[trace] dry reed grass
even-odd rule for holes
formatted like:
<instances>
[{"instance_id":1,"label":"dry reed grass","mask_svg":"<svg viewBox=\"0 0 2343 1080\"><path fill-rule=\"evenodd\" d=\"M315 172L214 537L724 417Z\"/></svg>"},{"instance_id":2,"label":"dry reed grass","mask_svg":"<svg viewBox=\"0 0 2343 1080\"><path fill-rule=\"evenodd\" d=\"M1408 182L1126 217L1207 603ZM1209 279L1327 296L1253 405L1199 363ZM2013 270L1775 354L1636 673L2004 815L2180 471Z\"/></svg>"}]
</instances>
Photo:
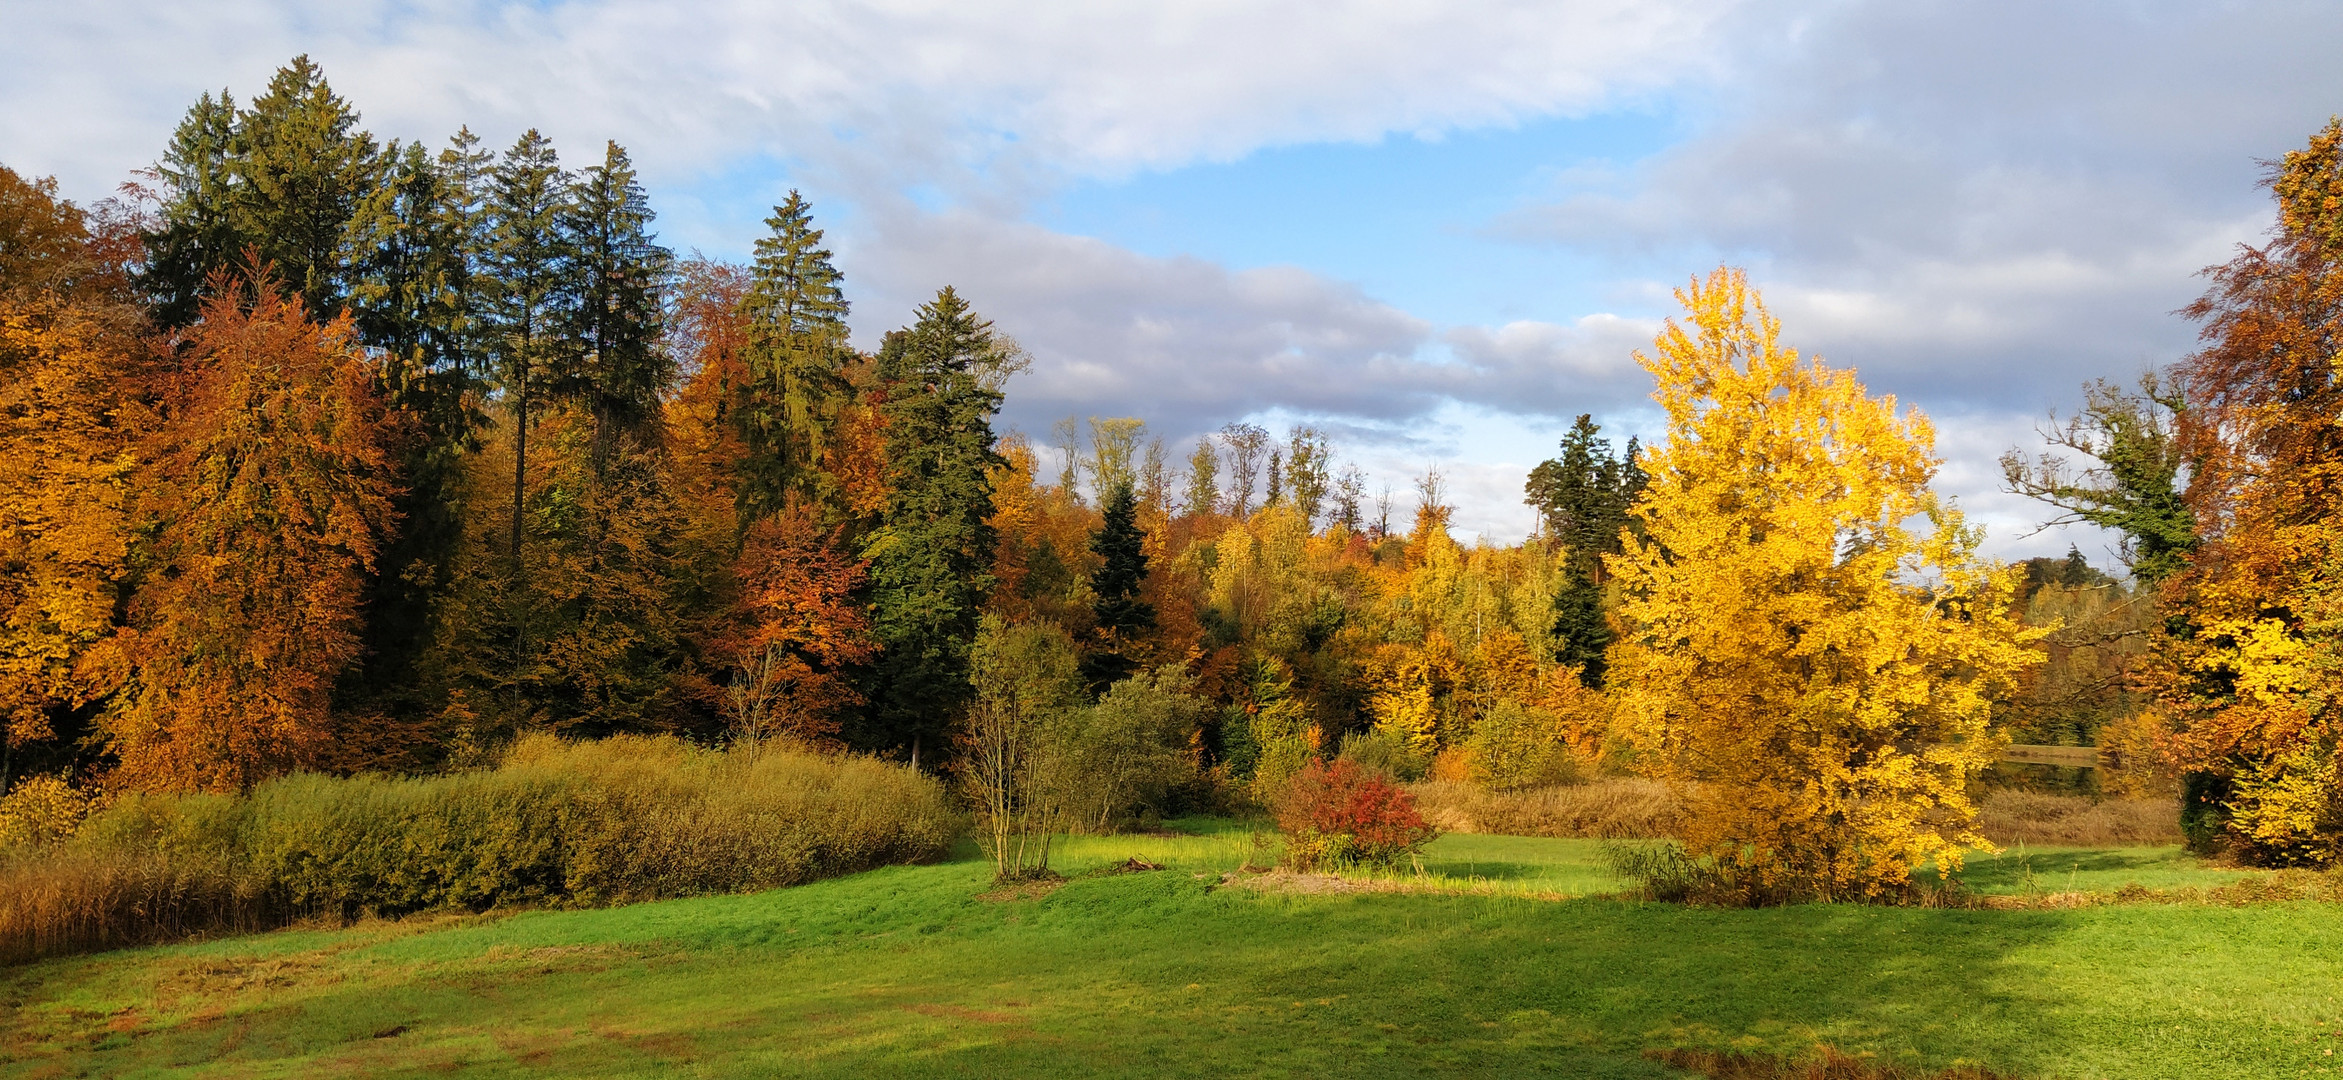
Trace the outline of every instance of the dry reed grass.
<instances>
[{"instance_id":1,"label":"dry reed grass","mask_svg":"<svg viewBox=\"0 0 2343 1080\"><path fill-rule=\"evenodd\" d=\"M1980 807L1978 829L1995 844L2014 844L2101 847L2181 844L2178 802L2171 800L2114 800L2094 801L2084 797L2052 795L2012 790L1990 792Z\"/></svg>"},{"instance_id":2,"label":"dry reed grass","mask_svg":"<svg viewBox=\"0 0 2343 1080\"><path fill-rule=\"evenodd\" d=\"M786 750L716 752L661 738L624 737L574 745L542 737L522 740L498 769L424 778L291 776L259 786L248 798L131 796L92 817L65 844L0 850L0 963L279 925L311 913L344 919L541 904L576 907L778 887L891 863L920 861L942 854L962 828L939 783L910 769L869 759Z\"/></svg>"},{"instance_id":3,"label":"dry reed grass","mask_svg":"<svg viewBox=\"0 0 2343 1080\"><path fill-rule=\"evenodd\" d=\"M149 944L208 933L250 931L282 925L292 917L288 907L252 876L214 862L164 854L65 849L41 853L22 851L0 863L0 964L16 964L43 957Z\"/></svg>"},{"instance_id":4,"label":"dry reed grass","mask_svg":"<svg viewBox=\"0 0 2343 1080\"><path fill-rule=\"evenodd\" d=\"M1613 839L1669 838L1683 814L1680 802L1660 782L1631 778L1610 778L1583 784L1498 792L1468 783L1432 781L1407 786L1426 820L1449 832ZM1979 809L1978 828L1993 843L2090 847L2151 846L2181 843L2177 805L2169 800L2102 800L2001 789L1987 795Z\"/></svg>"},{"instance_id":5,"label":"dry reed grass","mask_svg":"<svg viewBox=\"0 0 2343 1080\"><path fill-rule=\"evenodd\" d=\"M1663 784L1641 778L1609 778L1582 784L1496 792L1470 783L1433 781L1407 785L1425 819L1445 831L1533 836L1620 839L1661 838L1672 835L1681 816L1681 805Z\"/></svg>"}]
</instances>

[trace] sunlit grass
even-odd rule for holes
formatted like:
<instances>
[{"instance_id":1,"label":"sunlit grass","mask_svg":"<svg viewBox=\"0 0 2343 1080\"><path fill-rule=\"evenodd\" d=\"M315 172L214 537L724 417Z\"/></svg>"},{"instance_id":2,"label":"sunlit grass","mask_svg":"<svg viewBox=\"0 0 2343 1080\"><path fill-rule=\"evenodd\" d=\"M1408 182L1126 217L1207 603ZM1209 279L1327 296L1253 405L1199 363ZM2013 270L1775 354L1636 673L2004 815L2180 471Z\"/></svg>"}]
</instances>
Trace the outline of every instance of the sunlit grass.
<instances>
[{"instance_id":1,"label":"sunlit grass","mask_svg":"<svg viewBox=\"0 0 2343 1080\"><path fill-rule=\"evenodd\" d=\"M1424 859L1437 890L1304 895L1223 886L1219 874L1257 857L1248 823L1183 820L1174 834L1069 838L1059 852L1067 883L1032 899L993 900L987 864L974 859L882 870L790 889L594 910L433 919L292 931L51 961L0 972L0 1075L183 1076L1053 1076L1678 1076L1637 1056L1646 1047L1688 1045L1800 1053L1817 1041L1932 1068L1972 1060L2027 1077L2246 1078L2331 1075L2331 1032L2343 1018L2343 922L2332 905L2131 905L2048 912L1828 906L1730 912L1598 899L1554 902L1520 894L1600 892L1600 842L1445 836ZM2076 876L2133 872L2144 884L2234 873L2136 851L2056 853ZM1097 873L1133 857L1165 867L1161 872ZM2029 853L2038 878L2052 853Z\"/></svg>"}]
</instances>

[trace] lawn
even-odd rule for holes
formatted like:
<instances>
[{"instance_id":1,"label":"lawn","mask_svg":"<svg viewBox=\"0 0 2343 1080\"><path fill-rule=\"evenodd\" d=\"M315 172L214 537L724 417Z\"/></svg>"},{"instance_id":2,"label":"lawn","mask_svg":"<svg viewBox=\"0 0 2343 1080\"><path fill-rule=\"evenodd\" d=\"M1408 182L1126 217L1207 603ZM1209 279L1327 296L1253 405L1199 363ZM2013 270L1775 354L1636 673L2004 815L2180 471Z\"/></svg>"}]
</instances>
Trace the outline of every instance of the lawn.
<instances>
[{"instance_id":1,"label":"lawn","mask_svg":"<svg viewBox=\"0 0 2343 1080\"><path fill-rule=\"evenodd\" d=\"M305 930L56 961L0 973L0 1073L27 1076L525 1075L530 1076L1470 1075L1681 1076L1638 1057L1644 1048L1686 1045L1798 1052L1819 1040L1919 1065L1977 1062L2028 1077L2332 1077L2343 986L2343 920L2332 906L2297 903L2236 908L2157 904L2032 911L1980 911L1818 906L1739 912L1533 895L1609 889L1593 842L1452 835L1424 859L1425 876L1452 891L1291 894L1222 885L1220 874L1254 855L1249 829L1208 821L1174 834L1073 839L1061 854L1072 881L1038 899L987 899L986 866L972 860L888 869L776 892L576 912L542 912ZM2225 876L2163 849L2011 852L1971 868L1974 887L2010 891L2219 883ZM1082 876L1138 856L1164 870Z\"/></svg>"}]
</instances>

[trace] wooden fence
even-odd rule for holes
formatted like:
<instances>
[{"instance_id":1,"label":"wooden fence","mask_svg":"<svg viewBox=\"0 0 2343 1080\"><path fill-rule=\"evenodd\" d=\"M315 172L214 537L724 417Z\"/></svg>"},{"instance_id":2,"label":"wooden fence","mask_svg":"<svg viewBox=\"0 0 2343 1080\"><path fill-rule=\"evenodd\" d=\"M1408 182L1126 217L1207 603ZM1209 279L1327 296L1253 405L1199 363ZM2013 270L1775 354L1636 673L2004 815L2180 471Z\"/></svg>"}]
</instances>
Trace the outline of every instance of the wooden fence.
<instances>
[{"instance_id":1,"label":"wooden fence","mask_svg":"<svg viewBox=\"0 0 2343 1080\"><path fill-rule=\"evenodd\" d=\"M2004 762L2030 764L2040 764L2080 768L2120 768L2120 756L2112 749L2089 746L2071 746L2011 744L1999 760Z\"/></svg>"}]
</instances>

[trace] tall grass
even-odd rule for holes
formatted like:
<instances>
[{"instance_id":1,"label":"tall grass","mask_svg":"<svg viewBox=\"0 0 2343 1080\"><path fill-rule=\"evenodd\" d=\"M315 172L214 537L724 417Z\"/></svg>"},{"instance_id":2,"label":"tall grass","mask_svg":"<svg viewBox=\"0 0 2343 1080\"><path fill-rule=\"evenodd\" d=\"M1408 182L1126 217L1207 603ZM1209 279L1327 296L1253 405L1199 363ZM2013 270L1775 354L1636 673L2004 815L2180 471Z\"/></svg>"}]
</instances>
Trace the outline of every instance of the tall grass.
<instances>
[{"instance_id":1,"label":"tall grass","mask_svg":"<svg viewBox=\"0 0 2343 1080\"><path fill-rule=\"evenodd\" d=\"M1661 783L1635 778L1611 778L1580 784L1500 792L1467 783L1429 782L1407 785L1426 820L1449 832L1608 839L1666 838L1673 835L1683 809L1678 799ZM2170 800L2093 799L2013 790L1988 792L1979 807L1978 830L1993 843L2098 847L2180 844L2177 803Z\"/></svg>"},{"instance_id":2,"label":"tall grass","mask_svg":"<svg viewBox=\"0 0 2343 1080\"><path fill-rule=\"evenodd\" d=\"M1663 783L1638 778L1609 778L1582 784L1499 791L1468 783L1434 781L1408 785L1424 818L1445 831L1549 837L1627 839L1673 836L1682 812L1681 804Z\"/></svg>"},{"instance_id":3,"label":"tall grass","mask_svg":"<svg viewBox=\"0 0 2343 1080\"><path fill-rule=\"evenodd\" d=\"M533 905L587 907L689 895L769 889L881 865L935 858L961 827L939 783L912 770L874 760L782 750L720 752L697 749L672 739L628 737L574 744L537 736L518 743L497 769L424 778L291 776L260 785L247 796L129 796L91 818L63 845L0 852L0 962L271 926L309 915L348 917Z\"/></svg>"}]
</instances>

